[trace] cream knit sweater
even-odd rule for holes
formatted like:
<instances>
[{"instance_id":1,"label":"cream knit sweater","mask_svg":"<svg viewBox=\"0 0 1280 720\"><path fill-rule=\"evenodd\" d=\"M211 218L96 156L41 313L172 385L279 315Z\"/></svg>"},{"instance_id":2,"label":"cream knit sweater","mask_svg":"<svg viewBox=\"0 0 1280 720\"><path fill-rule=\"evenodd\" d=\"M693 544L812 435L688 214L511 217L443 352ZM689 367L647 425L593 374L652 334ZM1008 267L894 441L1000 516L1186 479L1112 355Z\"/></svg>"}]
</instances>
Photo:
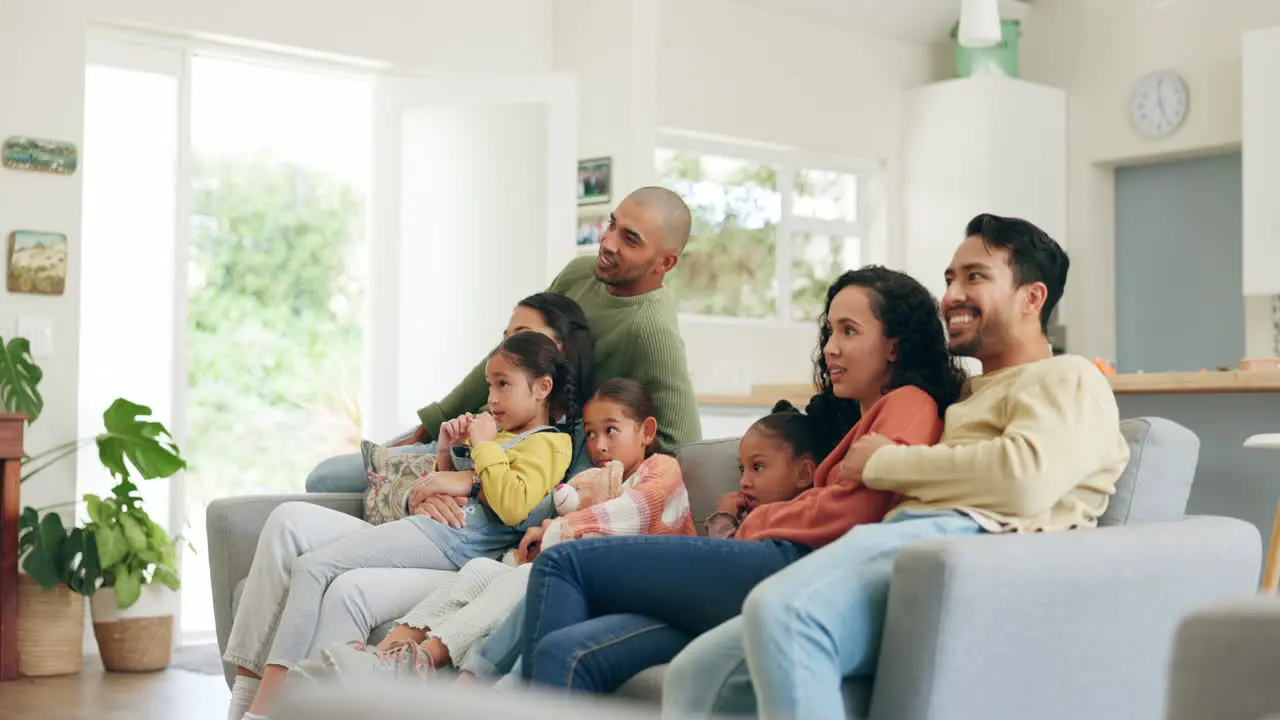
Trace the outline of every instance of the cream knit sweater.
<instances>
[{"instance_id":1,"label":"cream knit sweater","mask_svg":"<svg viewBox=\"0 0 1280 720\"><path fill-rule=\"evenodd\" d=\"M956 509L969 515L991 532L1028 532L1093 527L1105 509L1128 459L1128 447L1120 432L1118 408L1109 383L1091 362L1079 356L1063 355L970 378L961 401L946 410L944 435L936 446L888 446L877 451L866 464L863 480L868 487L901 493L907 497L893 512Z\"/></svg>"}]
</instances>

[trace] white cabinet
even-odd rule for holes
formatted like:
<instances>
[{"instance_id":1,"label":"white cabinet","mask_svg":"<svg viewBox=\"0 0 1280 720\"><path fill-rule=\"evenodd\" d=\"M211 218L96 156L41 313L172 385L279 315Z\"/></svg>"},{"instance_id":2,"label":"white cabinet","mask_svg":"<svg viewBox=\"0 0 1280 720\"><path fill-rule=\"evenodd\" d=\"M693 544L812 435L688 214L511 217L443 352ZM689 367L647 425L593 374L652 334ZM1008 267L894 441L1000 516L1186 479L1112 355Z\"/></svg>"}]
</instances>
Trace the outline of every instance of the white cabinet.
<instances>
[{"instance_id":1,"label":"white cabinet","mask_svg":"<svg viewBox=\"0 0 1280 720\"><path fill-rule=\"evenodd\" d=\"M984 212L1024 218L1041 228L1066 248L1066 96L1063 90L1014 79L995 77L971 77L941 82L907 91L904 111L904 207L905 211L903 269L925 284L939 299L945 288L944 273L971 217Z\"/></svg>"},{"instance_id":2,"label":"white cabinet","mask_svg":"<svg viewBox=\"0 0 1280 720\"><path fill-rule=\"evenodd\" d=\"M1245 295L1280 295L1280 27L1246 33L1243 39L1242 109L1243 291Z\"/></svg>"}]
</instances>

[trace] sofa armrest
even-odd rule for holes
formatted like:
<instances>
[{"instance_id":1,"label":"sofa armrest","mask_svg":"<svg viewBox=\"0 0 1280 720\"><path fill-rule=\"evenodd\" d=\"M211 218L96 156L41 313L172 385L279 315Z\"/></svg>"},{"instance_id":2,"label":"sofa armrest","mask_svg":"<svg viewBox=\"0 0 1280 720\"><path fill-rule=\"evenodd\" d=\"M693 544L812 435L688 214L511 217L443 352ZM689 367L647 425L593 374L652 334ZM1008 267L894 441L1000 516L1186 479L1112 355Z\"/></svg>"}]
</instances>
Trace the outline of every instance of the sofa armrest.
<instances>
[{"instance_id":1,"label":"sofa armrest","mask_svg":"<svg viewBox=\"0 0 1280 720\"><path fill-rule=\"evenodd\" d=\"M277 507L287 502L300 501L321 505L358 517L363 516L363 495L359 493L308 493L304 494L242 496L215 500L208 505L206 511L207 548L216 631L220 652L224 652L233 618L232 599L235 588L248 574L261 532L270 513ZM229 681L234 669L227 668Z\"/></svg>"},{"instance_id":2,"label":"sofa armrest","mask_svg":"<svg viewBox=\"0 0 1280 720\"><path fill-rule=\"evenodd\" d=\"M1178 630L1169 681L1168 720L1257 720L1280 712L1280 686L1275 681L1275 671L1280 665L1280 601L1275 596L1263 595L1228 599L1197 609L1184 619Z\"/></svg>"},{"instance_id":3,"label":"sofa armrest","mask_svg":"<svg viewBox=\"0 0 1280 720\"><path fill-rule=\"evenodd\" d=\"M1158 718L1163 712L1168 662L1177 624L1191 609L1220 598L1255 590L1260 566L1260 538L1254 525L1230 518L1200 517L1175 521L1033 535L984 535L921 543L904 548L896 561L871 709L872 719L919 720L942 718L1034 717L1040 720L1073 720L1084 717Z\"/></svg>"}]
</instances>

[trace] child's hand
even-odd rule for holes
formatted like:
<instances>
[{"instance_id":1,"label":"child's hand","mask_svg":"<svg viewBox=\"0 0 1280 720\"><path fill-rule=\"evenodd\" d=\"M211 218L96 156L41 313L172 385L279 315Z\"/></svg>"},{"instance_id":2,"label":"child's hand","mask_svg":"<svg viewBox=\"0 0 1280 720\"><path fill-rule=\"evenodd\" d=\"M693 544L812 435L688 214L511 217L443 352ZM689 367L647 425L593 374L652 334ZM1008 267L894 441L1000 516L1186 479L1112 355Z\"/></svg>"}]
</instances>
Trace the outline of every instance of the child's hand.
<instances>
[{"instance_id":1,"label":"child's hand","mask_svg":"<svg viewBox=\"0 0 1280 720\"><path fill-rule=\"evenodd\" d=\"M438 452L443 455L448 455L449 449L458 444L466 437L471 424L474 418L473 414L467 413L442 424L438 436Z\"/></svg>"},{"instance_id":2,"label":"child's hand","mask_svg":"<svg viewBox=\"0 0 1280 720\"><path fill-rule=\"evenodd\" d=\"M741 513L749 508L751 500L742 493L737 491L734 491L724 494L717 505L717 512L722 512L730 515L735 518L739 517Z\"/></svg>"},{"instance_id":3,"label":"child's hand","mask_svg":"<svg viewBox=\"0 0 1280 720\"><path fill-rule=\"evenodd\" d=\"M517 556L519 562L524 563L532 562L535 559L538 552L540 543L546 531L547 526L545 522L542 526L532 527L527 530L518 547Z\"/></svg>"},{"instance_id":4,"label":"child's hand","mask_svg":"<svg viewBox=\"0 0 1280 720\"><path fill-rule=\"evenodd\" d=\"M468 433L473 446L483 442L496 440L497 430L496 422L490 413L484 413L473 418L470 422Z\"/></svg>"}]
</instances>

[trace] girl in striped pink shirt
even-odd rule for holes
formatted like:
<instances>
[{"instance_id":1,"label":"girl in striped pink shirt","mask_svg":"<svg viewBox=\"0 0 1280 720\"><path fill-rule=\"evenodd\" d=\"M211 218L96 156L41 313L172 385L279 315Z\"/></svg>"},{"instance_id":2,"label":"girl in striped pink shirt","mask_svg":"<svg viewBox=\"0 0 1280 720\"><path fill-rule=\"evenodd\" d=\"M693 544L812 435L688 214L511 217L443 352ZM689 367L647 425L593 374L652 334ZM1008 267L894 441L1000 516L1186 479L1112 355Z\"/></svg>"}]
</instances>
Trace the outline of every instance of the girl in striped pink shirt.
<instances>
[{"instance_id":1,"label":"girl in striped pink shirt","mask_svg":"<svg viewBox=\"0 0 1280 720\"><path fill-rule=\"evenodd\" d=\"M466 672L468 658L522 600L532 561L541 548L580 538L627 535L697 535L678 461L656 450L657 425L649 395L640 383L623 377L603 381L583 410L587 449L593 463L591 482L608 483L611 475L618 491L606 493L611 498L545 521L542 526L531 528L505 564L482 557L466 563L452 580L410 611L376 649L359 644L330 646L321 652L325 664L338 675L357 676L372 674L421 675L451 664ZM557 489L557 501L572 494L563 486Z\"/></svg>"}]
</instances>

